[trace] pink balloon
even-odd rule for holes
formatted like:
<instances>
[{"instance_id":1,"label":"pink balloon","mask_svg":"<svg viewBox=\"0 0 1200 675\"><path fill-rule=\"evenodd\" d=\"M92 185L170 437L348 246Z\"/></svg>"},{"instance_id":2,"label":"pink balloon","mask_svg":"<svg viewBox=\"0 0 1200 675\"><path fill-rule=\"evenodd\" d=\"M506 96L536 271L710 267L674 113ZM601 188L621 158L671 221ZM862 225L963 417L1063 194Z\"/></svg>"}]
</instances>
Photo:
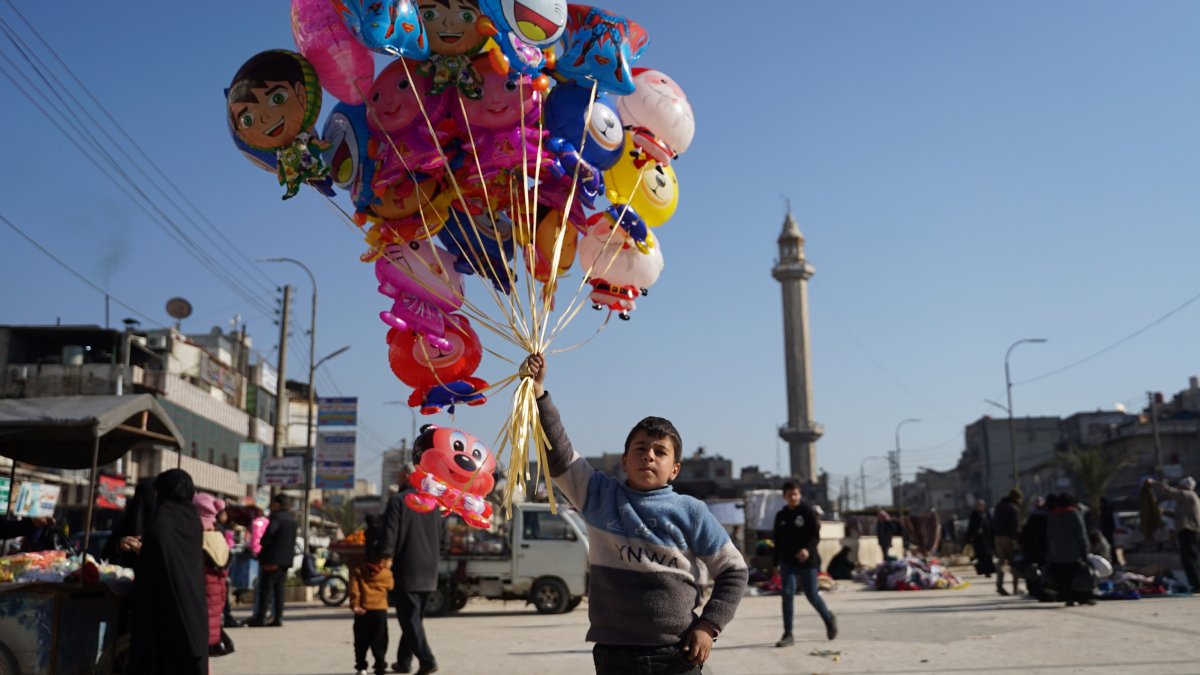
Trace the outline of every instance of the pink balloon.
<instances>
[{"instance_id":1,"label":"pink balloon","mask_svg":"<svg viewBox=\"0 0 1200 675\"><path fill-rule=\"evenodd\" d=\"M374 63L370 51L353 36L334 8L331 0L291 0L292 33L298 49L312 64L323 87L338 99L348 104L354 105L362 103L365 93L370 89L374 76Z\"/></svg>"}]
</instances>

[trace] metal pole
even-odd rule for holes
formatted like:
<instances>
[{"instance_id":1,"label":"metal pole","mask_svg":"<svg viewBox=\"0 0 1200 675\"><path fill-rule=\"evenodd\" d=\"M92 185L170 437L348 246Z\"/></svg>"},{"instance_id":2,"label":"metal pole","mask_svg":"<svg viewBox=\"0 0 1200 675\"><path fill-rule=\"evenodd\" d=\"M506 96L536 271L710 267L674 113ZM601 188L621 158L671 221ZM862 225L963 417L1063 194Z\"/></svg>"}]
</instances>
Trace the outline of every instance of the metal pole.
<instances>
[{"instance_id":1,"label":"metal pole","mask_svg":"<svg viewBox=\"0 0 1200 675\"><path fill-rule=\"evenodd\" d=\"M282 311L280 318L279 350L277 365L278 376L277 395L275 405L275 421L272 451L272 457L282 457L287 427L286 411L287 401L286 374L288 335L291 299L291 285L284 285ZM272 486L271 490L272 496L276 495L280 492L278 486Z\"/></svg>"},{"instance_id":2,"label":"metal pole","mask_svg":"<svg viewBox=\"0 0 1200 675\"><path fill-rule=\"evenodd\" d=\"M1157 476L1162 477L1163 473L1163 462L1158 419L1158 411L1159 397L1153 392L1147 392L1149 400L1150 406L1155 456L1155 470Z\"/></svg>"},{"instance_id":3,"label":"metal pole","mask_svg":"<svg viewBox=\"0 0 1200 675\"><path fill-rule=\"evenodd\" d=\"M922 420L915 418L908 418L898 423L895 429L895 461L897 476L897 507L903 514L903 501L902 497L903 483L901 463L900 429L904 424L912 422L919 422Z\"/></svg>"},{"instance_id":4,"label":"metal pole","mask_svg":"<svg viewBox=\"0 0 1200 675\"><path fill-rule=\"evenodd\" d=\"M1019 467L1015 439L1015 424L1012 399L1012 387L1009 360L1012 351L1019 345L1025 343L1044 343L1047 339L1035 338L1033 339L1022 339L1015 342L1006 350L1005 361L1005 371L1010 449L1011 456L1013 488L1019 488Z\"/></svg>"},{"instance_id":5,"label":"metal pole","mask_svg":"<svg viewBox=\"0 0 1200 675\"><path fill-rule=\"evenodd\" d=\"M94 441L90 475L88 501L85 524L84 522L85 533L82 552L81 563L86 560L86 556L90 543L90 537L92 529L92 523L97 477L97 470L100 438L98 426L93 426L93 431Z\"/></svg>"}]
</instances>

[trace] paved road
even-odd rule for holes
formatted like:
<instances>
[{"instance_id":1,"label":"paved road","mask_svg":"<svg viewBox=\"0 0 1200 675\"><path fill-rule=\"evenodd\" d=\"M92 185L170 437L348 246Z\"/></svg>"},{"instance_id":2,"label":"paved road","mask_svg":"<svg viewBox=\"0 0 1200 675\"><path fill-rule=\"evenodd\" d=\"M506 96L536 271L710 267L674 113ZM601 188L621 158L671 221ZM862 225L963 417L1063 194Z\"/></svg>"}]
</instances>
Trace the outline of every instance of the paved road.
<instances>
[{"instance_id":1,"label":"paved road","mask_svg":"<svg viewBox=\"0 0 1200 675\"><path fill-rule=\"evenodd\" d=\"M857 585L824 595L839 618L841 636L834 642L825 641L823 626L801 597L797 598L796 645L778 650L772 646L781 631L778 596L746 597L735 620L721 637L705 671L725 675L794 675L800 673L952 673L1022 675L1029 673L1106 675L1200 673L1200 597L1098 603L1095 607L1070 608L996 595L991 581L965 574L972 587L961 590L890 593L862 591ZM461 614L426 621L431 643L439 659L440 673L475 675L479 673L568 674L592 672L590 646L583 641L587 623L586 603L567 615L542 616L516 602L473 601ZM288 607L285 627L232 630L237 652L212 661L213 675L328 675L354 673L350 611L313 606ZM389 652L393 652L399 626L392 620Z\"/></svg>"}]
</instances>

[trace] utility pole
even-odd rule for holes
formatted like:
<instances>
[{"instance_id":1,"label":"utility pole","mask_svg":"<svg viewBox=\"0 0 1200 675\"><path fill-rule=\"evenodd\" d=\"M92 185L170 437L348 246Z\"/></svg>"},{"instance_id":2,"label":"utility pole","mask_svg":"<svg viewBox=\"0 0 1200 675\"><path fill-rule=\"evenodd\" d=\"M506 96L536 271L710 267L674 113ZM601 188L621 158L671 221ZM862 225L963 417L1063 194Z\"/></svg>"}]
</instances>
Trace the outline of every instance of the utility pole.
<instances>
[{"instance_id":1,"label":"utility pole","mask_svg":"<svg viewBox=\"0 0 1200 675\"><path fill-rule=\"evenodd\" d=\"M1155 456L1155 467L1156 475L1161 479L1163 472L1163 462L1158 420L1159 416L1159 405L1162 401L1162 394L1155 392L1147 392L1150 406L1150 413L1152 427Z\"/></svg>"},{"instance_id":2,"label":"utility pole","mask_svg":"<svg viewBox=\"0 0 1200 675\"><path fill-rule=\"evenodd\" d=\"M888 452L887 457L889 463L890 481L892 485L892 501L895 508L899 509L898 493L899 495L899 469L897 461L897 452L894 450Z\"/></svg>"},{"instance_id":3,"label":"utility pole","mask_svg":"<svg viewBox=\"0 0 1200 675\"><path fill-rule=\"evenodd\" d=\"M864 463L860 462L860 493L862 497L862 503L861 508L865 510L867 507L867 498Z\"/></svg>"},{"instance_id":4,"label":"utility pole","mask_svg":"<svg viewBox=\"0 0 1200 675\"><path fill-rule=\"evenodd\" d=\"M272 457L282 457L287 429L287 404L286 371L291 298L291 285L284 285L283 290L282 310L279 318L280 330L277 367L278 375L277 395L275 405L275 420L272 450ZM272 486L272 495L278 494L279 488Z\"/></svg>"},{"instance_id":5,"label":"utility pole","mask_svg":"<svg viewBox=\"0 0 1200 675\"><path fill-rule=\"evenodd\" d=\"M850 476L844 476L844 480L842 494L842 507L841 511L844 512L848 511L850 507Z\"/></svg>"}]
</instances>

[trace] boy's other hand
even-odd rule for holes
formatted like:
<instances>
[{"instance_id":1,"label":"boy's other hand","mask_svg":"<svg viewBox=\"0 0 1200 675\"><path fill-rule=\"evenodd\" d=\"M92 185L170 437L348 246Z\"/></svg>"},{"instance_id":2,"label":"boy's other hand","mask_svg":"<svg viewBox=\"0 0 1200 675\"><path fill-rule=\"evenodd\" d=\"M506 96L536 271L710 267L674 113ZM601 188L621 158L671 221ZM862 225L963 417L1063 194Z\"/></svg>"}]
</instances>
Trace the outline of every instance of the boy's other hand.
<instances>
[{"instance_id":1,"label":"boy's other hand","mask_svg":"<svg viewBox=\"0 0 1200 675\"><path fill-rule=\"evenodd\" d=\"M544 391L543 385L546 371L544 359L542 355L535 354L527 357L520 368L520 373L522 377L528 377L532 379L534 383L534 389L535 395L539 397L543 395Z\"/></svg>"},{"instance_id":2,"label":"boy's other hand","mask_svg":"<svg viewBox=\"0 0 1200 675\"><path fill-rule=\"evenodd\" d=\"M796 554L796 560L801 563L805 563L809 558L809 551L806 549L800 549Z\"/></svg>"},{"instance_id":3,"label":"boy's other hand","mask_svg":"<svg viewBox=\"0 0 1200 675\"><path fill-rule=\"evenodd\" d=\"M700 665L707 661L711 653L713 642L713 636L705 626L698 625L690 631L684 643L683 652L688 662L694 665Z\"/></svg>"},{"instance_id":4,"label":"boy's other hand","mask_svg":"<svg viewBox=\"0 0 1200 675\"><path fill-rule=\"evenodd\" d=\"M359 606L356 606L351 608L355 615L363 615L367 612L365 609Z\"/></svg>"}]
</instances>

